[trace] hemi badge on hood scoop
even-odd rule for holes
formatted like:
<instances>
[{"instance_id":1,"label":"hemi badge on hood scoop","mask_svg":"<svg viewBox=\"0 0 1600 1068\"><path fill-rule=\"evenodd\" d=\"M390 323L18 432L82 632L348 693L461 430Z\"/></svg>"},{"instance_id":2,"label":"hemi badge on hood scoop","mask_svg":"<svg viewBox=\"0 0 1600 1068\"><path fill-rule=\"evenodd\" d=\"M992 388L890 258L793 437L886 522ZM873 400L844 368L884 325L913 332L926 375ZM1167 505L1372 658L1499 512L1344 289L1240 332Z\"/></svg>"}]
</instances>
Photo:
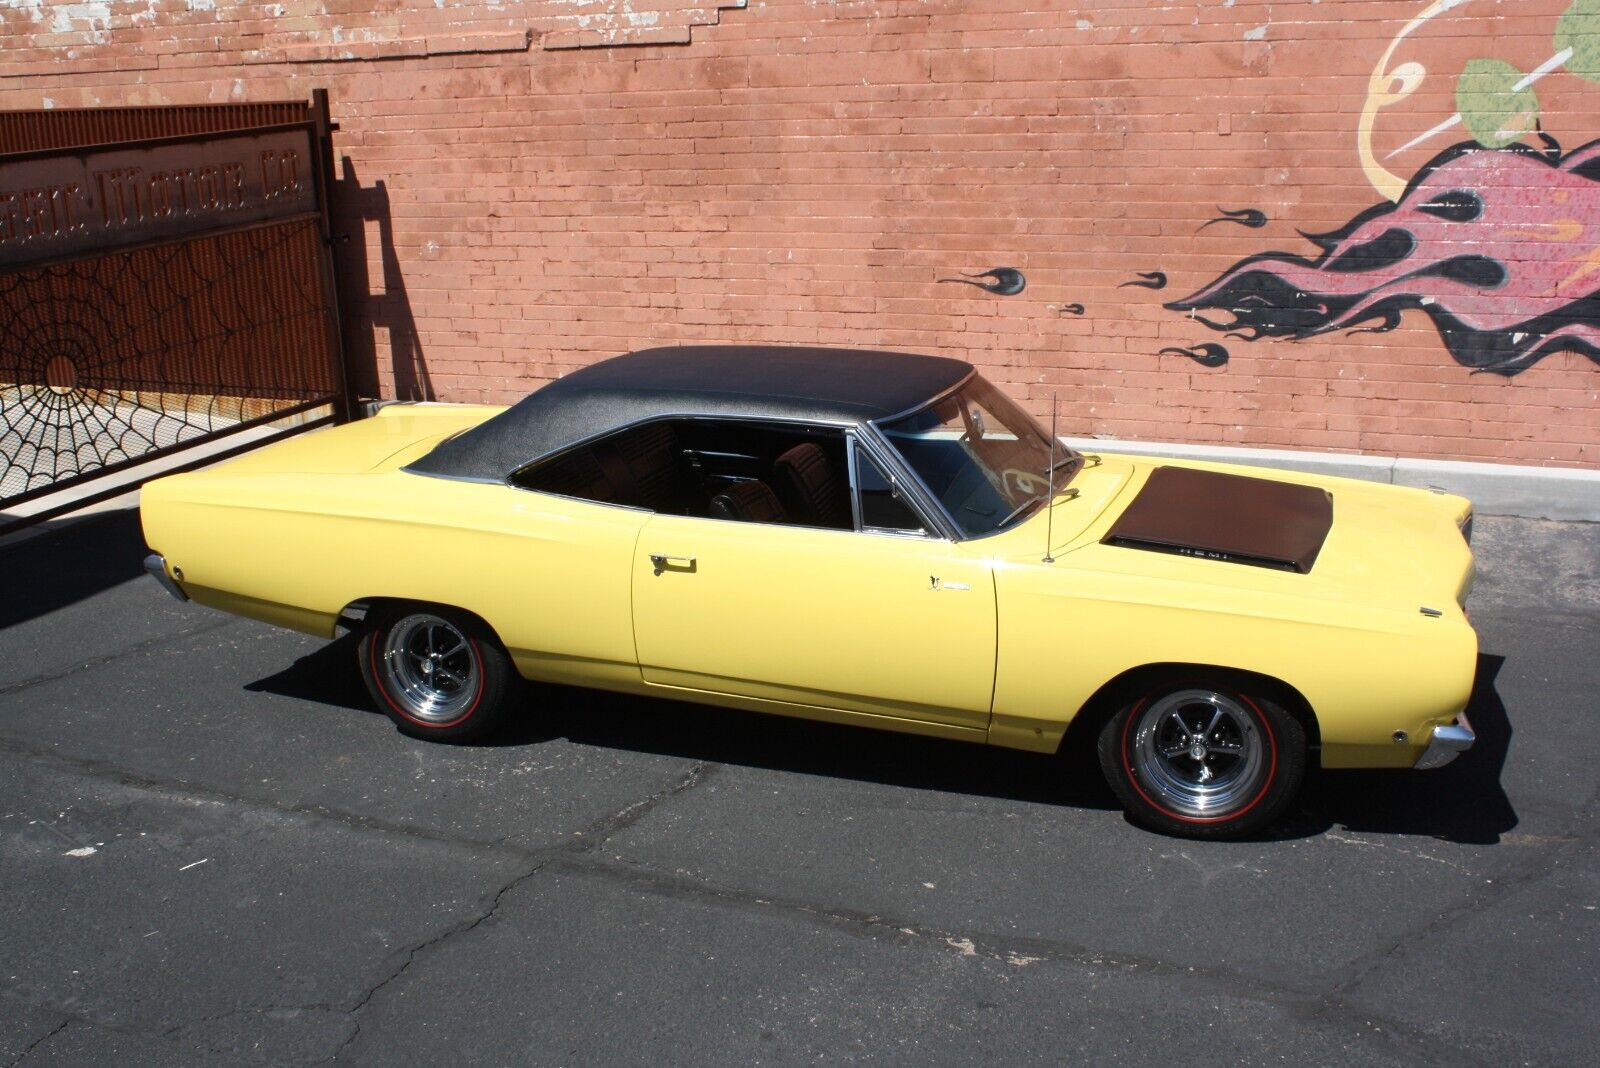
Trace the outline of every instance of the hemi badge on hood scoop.
<instances>
[{"instance_id":1,"label":"hemi badge on hood scoop","mask_svg":"<svg viewBox=\"0 0 1600 1068\"><path fill-rule=\"evenodd\" d=\"M1154 469L1139 492L1102 539L1106 544L1302 573L1309 573L1333 524L1333 504L1330 494L1321 488L1289 482L1166 465Z\"/></svg>"}]
</instances>

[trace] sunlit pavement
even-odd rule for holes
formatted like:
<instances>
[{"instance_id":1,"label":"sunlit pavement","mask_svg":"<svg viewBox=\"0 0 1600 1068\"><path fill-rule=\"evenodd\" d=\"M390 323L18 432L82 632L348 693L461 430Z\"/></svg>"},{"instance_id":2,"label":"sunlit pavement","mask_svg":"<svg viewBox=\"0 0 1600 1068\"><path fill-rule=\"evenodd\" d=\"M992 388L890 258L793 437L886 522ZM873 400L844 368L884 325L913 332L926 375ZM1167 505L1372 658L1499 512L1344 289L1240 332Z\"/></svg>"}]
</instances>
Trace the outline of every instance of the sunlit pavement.
<instances>
[{"instance_id":1,"label":"sunlit pavement","mask_svg":"<svg viewBox=\"0 0 1600 1068\"><path fill-rule=\"evenodd\" d=\"M1205 845L1158 837L1128 825L1092 773L1065 762L968 746L564 689L529 688L527 723L492 747L452 748L408 740L366 705L349 639L326 643L174 602L143 573L136 517L119 511L0 552L0 1064L372 1063L429 1064L1081 1063L1106 1061L1588 1063L1600 1004L1600 697L1600 526L1478 518L1480 585L1471 605L1484 653L1471 716L1481 740L1469 756L1438 773L1324 773L1289 820L1261 841Z\"/></svg>"}]
</instances>

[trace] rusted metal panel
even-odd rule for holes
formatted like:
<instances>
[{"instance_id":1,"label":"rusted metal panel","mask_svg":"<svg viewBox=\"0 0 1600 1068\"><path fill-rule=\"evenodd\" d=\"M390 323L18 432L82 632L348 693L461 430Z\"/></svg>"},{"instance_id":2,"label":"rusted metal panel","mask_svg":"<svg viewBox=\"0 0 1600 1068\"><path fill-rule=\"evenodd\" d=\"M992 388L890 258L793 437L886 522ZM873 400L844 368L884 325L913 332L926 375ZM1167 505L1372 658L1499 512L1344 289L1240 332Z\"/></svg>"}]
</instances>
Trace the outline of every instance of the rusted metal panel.
<instances>
[{"instance_id":1,"label":"rusted metal panel","mask_svg":"<svg viewBox=\"0 0 1600 1068\"><path fill-rule=\"evenodd\" d=\"M306 103L71 112L0 113L0 244L0 442L0 531L14 528L135 486L147 461L256 428L313 425L349 416L330 246L331 130L325 92Z\"/></svg>"},{"instance_id":2,"label":"rusted metal panel","mask_svg":"<svg viewBox=\"0 0 1600 1068\"><path fill-rule=\"evenodd\" d=\"M205 133L215 133L312 121L313 111L304 100L242 104L75 109L52 109L0 112L0 154L5 154L149 140Z\"/></svg>"},{"instance_id":3,"label":"rusted metal panel","mask_svg":"<svg viewBox=\"0 0 1600 1068\"><path fill-rule=\"evenodd\" d=\"M314 269L320 243L314 216L0 275L0 323L7 324L7 344L0 347L0 504L14 504L309 405L333 403L339 382L326 348L325 321L330 299L323 273Z\"/></svg>"},{"instance_id":4,"label":"rusted metal panel","mask_svg":"<svg viewBox=\"0 0 1600 1068\"><path fill-rule=\"evenodd\" d=\"M122 247L287 217L317 210L313 129L308 125L265 132L186 137L145 146L58 150L0 160L0 269L28 266L109 247Z\"/></svg>"}]
</instances>

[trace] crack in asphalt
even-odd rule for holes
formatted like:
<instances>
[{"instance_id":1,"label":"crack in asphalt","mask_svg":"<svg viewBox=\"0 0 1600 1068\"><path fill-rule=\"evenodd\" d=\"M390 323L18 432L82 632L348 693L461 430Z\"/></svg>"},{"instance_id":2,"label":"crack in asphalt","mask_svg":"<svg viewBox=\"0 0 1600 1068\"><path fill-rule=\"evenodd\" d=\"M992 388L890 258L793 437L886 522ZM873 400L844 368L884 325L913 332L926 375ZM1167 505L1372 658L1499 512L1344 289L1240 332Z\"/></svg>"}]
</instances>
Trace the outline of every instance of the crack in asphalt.
<instances>
[{"instance_id":1,"label":"crack in asphalt","mask_svg":"<svg viewBox=\"0 0 1600 1068\"><path fill-rule=\"evenodd\" d=\"M360 1015L377 995L404 975L420 955L449 941L474 930L497 913L506 895L536 874L547 864L549 860L540 860L519 872L497 889L488 905L479 915L462 920L400 952L398 964L374 984L366 989L348 1009L337 1010L349 1017L353 1026L350 1032L331 1053L317 1064L332 1063L361 1037L362 1029Z\"/></svg>"},{"instance_id":2,"label":"crack in asphalt","mask_svg":"<svg viewBox=\"0 0 1600 1068\"><path fill-rule=\"evenodd\" d=\"M486 854L496 852L523 858L543 858L560 851L587 852L605 844L611 837L642 819L662 803L701 783L719 767L703 760L693 765L677 783L596 821L573 835L573 840L554 845L532 848L514 844L511 835L493 839L479 839L443 834L414 823L389 820L324 805L281 802L269 797L227 791L186 780L149 775L109 761L65 754L32 744L14 736L0 734L0 752L7 752L43 766L155 795L159 798L182 803L200 802L239 806L348 829L402 837Z\"/></svg>"},{"instance_id":3,"label":"crack in asphalt","mask_svg":"<svg viewBox=\"0 0 1600 1068\"><path fill-rule=\"evenodd\" d=\"M590 853L604 846L615 835L639 822L661 805L707 781L721 766L705 761L699 761L690 767L684 776L676 783L595 822L573 837L577 840L563 847L563 851L574 854Z\"/></svg>"},{"instance_id":4,"label":"crack in asphalt","mask_svg":"<svg viewBox=\"0 0 1600 1068\"><path fill-rule=\"evenodd\" d=\"M1447 1056L1434 1051L1439 1038L1403 1021L1351 1004L1336 990L1276 983L1225 968L1177 964L1139 954L1099 950L1057 939L956 931L836 905L829 905L724 886L677 872L669 872L611 855L568 855L555 858L549 868L625 882L660 897L698 901L746 911L788 914L868 941L898 945L924 944L965 956L1020 969L1043 962L1189 981L1196 980L1227 995L1359 1029L1361 1025L1377 1025L1412 1060L1442 1064L1481 1063L1454 1049Z\"/></svg>"},{"instance_id":5,"label":"crack in asphalt","mask_svg":"<svg viewBox=\"0 0 1600 1068\"><path fill-rule=\"evenodd\" d=\"M15 1068L46 1042L62 1032L74 1021L72 1017L66 1017L52 1029L30 1043L8 1064L5 1068Z\"/></svg>"},{"instance_id":6,"label":"crack in asphalt","mask_svg":"<svg viewBox=\"0 0 1600 1068\"><path fill-rule=\"evenodd\" d=\"M79 774L89 778L151 793L161 798L185 803L200 802L233 805L309 820L314 823L332 823L344 828L405 837L435 844L484 852L500 851L517 856L543 855L550 848L533 850L510 844L509 838L477 839L440 834L418 824L389 820L323 805L282 802L269 797L231 792L182 779L152 776L106 760L74 756L37 746L14 736L0 734L0 752L8 752L55 770Z\"/></svg>"},{"instance_id":7,"label":"crack in asphalt","mask_svg":"<svg viewBox=\"0 0 1600 1068\"><path fill-rule=\"evenodd\" d=\"M1532 856L1514 871L1352 963L1328 985L1275 984L1223 967L1186 966L1136 954L1104 951L1059 940L962 933L840 906L770 896L662 871L600 851L613 837L647 817L651 812L713 776L722 765L699 761L674 783L597 820L561 844L532 849L513 844L508 837L487 841L441 834L413 824L391 821L319 805L291 804L148 775L106 761L66 755L0 735L0 748L35 762L179 801L208 801L242 806L382 835L394 835L449 847L522 859L526 863L488 897L481 911L396 953L396 964L346 1008L325 1004L238 1009L177 1024L160 1032L167 1038L216 1018L281 1009L325 1011L351 1017L352 1030L326 1060L337 1058L361 1037L359 1016L382 991L405 975L421 955L475 929L498 912L507 894L541 871L552 867L626 882L658 895L782 913L873 940L901 944L930 944L968 956L1018 967L1047 962L1200 981L1236 997L1277 1006L1307 1018L1351 1025L1377 1025L1412 1058L1431 1058L1427 1043L1437 1043L1437 1036L1355 1005L1349 995L1378 969L1405 957L1409 948L1422 943L1463 916L1474 914L1553 872L1557 856L1586 841L1593 800L1564 831L1572 837ZM1467 1052L1455 1049L1451 1058L1459 1061Z\"/></svg>"},{"instance_id":8,"label":"crack in asphalt","mask_svg":"<svg viewBox=\"0 0 1600 1068\"><path fill-rule=\"evenodd\" d=\"M703 761L692 766L682 781L599 820L574 835L575 841L533 849L513 843L511 834L491 840L441 834L419 824L380 818L324 805L282 802L270 797L228 791L183 779L153 776L107 760L65 754L10 735L0 734L0 750L48 767L152 794L164 799L186 803L201 802L237 805L280 815L306 819L314 823L332 823L348 829L405 837L425 842L486 853L497 851L523 858L542 857L559 850L587 851L603 845L610 837L632 825L664 801L698 784L718 767Z\"/></svg>"},{"instance_id":9,"label":"crack in asphalt","mask_svg":"<svg viewBox=\"0 0 1600 1068\"><path fill-rule=\"evenodd\" d=\"M152 637L114 652L24 679L0 685L0 698L69 677L84 671L91 670L163 645L173 644L181 640L238 625L242 620L234 618L222 618L189 628Z\"/></svg>"},{"instance_id":10,"label":"crack in asphalt","mask_svg":"<svg viewBox=\"0 0 1600 1068\"><path fill-rule=\"evenodd\" d=\"M1331 992L1342 998L1350 994L1380 968L1405 960L1414 947L1423 943L1462 919L1484 911L1507 899L1520 890L1554 874L1566 854L1588 846L1595 835L1595 816L1600 813L1600 794L1592 796L1556 834L1545 850L1531 852L1527 859L1454 905L1444 909L1422 925L1399 935L1387 945L1364 955L1344 968L1345 976L1334 981Z\"/></svg>"},{"instance_id":11,"label":"crack in asphalt","mask_svg":"<svg viewBox=\"0 0 1600 1068\"><path fill-rule=\"evenodd\" d=\"M1405 957L1405 951L1463 915L1474 913L1551 873L1555 855L1541 852L1510 876L1401 935L1383 949L1363 956L1329 985L1312 986L1276 983L1223 967L1182 965L1138 954L1101 950L1056 939L958 932L842 906L762 894L662 870L601 851L618 834L640 822L658 808L713 777L722 765L699 761L674 783L595 821L561 844L531 850L511 843L508 838L486 841L442 835L411 824L396 823L322 806L293 805L140 774L107 762L49 752L11 738L0 737L0 748L48 765L181 801L200 799L241 805L378 834L401 836L446 846L521 858L526 864L493 892L477 915L463 919L396 953L394 965L347 1008L325 1003L234 1010L180 1023L160 1032L169 1037L215 1018L280 1009L327 1011L351 1017L353 1030L321 1064L337 1058L361 1037L360 1015L381 992L405 975L420 956L475 929L498 912L507 894L543 870L561 870L624 882L659 896L700 901L727 907L781 913L870 940L901 945L930 944L947 951L1019 968L1045 962L1202 982L1232 996L1282 1008L1300 1016L1352 1026L1376 1025L1412 1059L1433 1059L1437 1036L1351 1003L1348 994L1383 964ZM1557 853L1586 841L1585 817L1573 821L1572 838L1556 848ZM1459 1063L1467 1052L1454 1049L1449 1059Z\"/></svg>"},{"instance_id":12,"label":"crack in asphalt","mask_svg":"<svg viewBox=\"0 0 1600 1068\"><path fill-rule=\"evenodd\" d=\"M703 761L693 765L671 785L595 821L562 844L531 850L505 842L479 842L420 832L415 828L300 806L272 804L202 788L173 788L175 784L154 780L99 761L65 757L15 744L15 739L0 739L0 747L35 760L175 800L216 800L333 822L376 833L420 837L439 844L521 856L527 863L487 896L479 912L394 953L395 965L346 1007L326 1002L235 1008L190 1019L159 1029L107 1025L81 1015L67 1015L55 1029L35 1041L5 1068L12 1068L39 1045L75 1021L127 1034L151 1034L171 1040L194 1028L233 1017L289 1010L325 1012L350 1018L351 1032L318 1064L331 1062L357 1041L361 1033L360 1013L386 988L403 977L421 955L474 930L498 913L507 895L562 855L581 857L599 849L615 835L639 822L660 806L705 782L719 767Z\"/></svg>"},{"instance_id":13,"label":"crack in asphalt","mask_svg":"<svg viewBox=\"0 0 1600 1068\"><path fill-rule=\"evenodd\" d=\"M661 805L703 783L716 768L703 760L695 764L675 783L596 821L564 845L541 851L539 857L500 886L479 915L461 921L401 951L397 966L366 990L350 1008L342 1011L352 1019L353 1031L320 1064L333 1062L360 1038L362 1031L360 1015L382 991L403 977L420 955L471 932L496 915L507 895L537 874L561 854L581 856L600 848L614 835L638 822Z\"/></svg>"}]
</instances>

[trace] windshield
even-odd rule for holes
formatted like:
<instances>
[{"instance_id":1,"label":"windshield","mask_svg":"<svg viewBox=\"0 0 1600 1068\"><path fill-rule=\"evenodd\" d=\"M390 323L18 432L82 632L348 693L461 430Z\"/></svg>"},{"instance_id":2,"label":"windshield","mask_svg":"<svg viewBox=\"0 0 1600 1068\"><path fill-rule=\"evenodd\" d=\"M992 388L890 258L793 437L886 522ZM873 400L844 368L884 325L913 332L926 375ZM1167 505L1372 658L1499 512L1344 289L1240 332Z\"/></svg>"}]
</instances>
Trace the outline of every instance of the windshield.
<instances>
[{"instance_id":1,"label":"windshield","mask_svg":"<svg viewBox=\"0 0 1600 1068\"><path fill-rule=\"evenodd\" d=\"M1052 448L1050 436L1035 420L987 381L974 375L962 388L924 410L880 427L890 442L938 499L968 538L991 533L1035 511L1046 498L1050 466L1056 466L1055 486L1058 490L1069 482L1082 464L1082 455L1058 443Z\"/></svg>"}]
</instances>

